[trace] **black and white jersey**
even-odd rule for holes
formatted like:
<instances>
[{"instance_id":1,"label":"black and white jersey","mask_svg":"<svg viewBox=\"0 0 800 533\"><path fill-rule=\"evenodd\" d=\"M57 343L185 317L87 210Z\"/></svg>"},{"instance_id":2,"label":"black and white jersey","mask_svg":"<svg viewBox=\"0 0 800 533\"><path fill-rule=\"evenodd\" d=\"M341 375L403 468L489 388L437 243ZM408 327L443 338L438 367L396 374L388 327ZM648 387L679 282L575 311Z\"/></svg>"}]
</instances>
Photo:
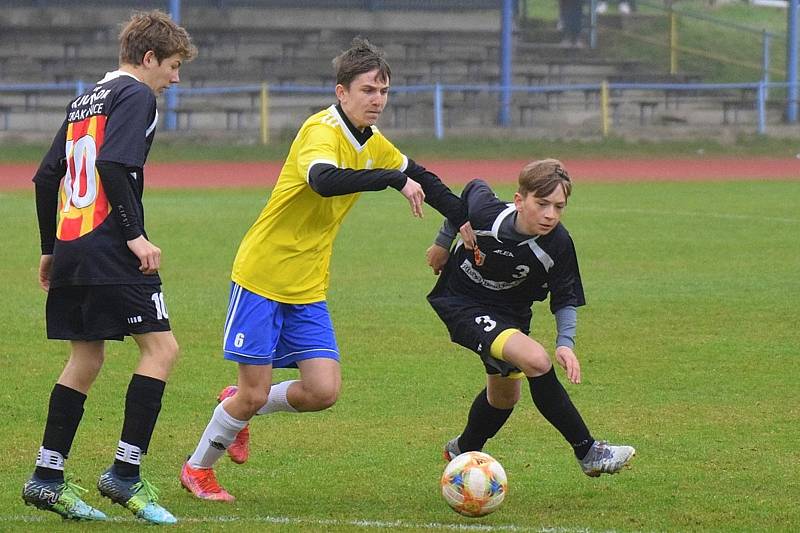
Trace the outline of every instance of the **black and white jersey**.
<instances>
[{"instance_id":1,"label":"black and white jersey","mask_svg":"<svg viewBox=\"0 0 800 533\"><path fill-rule=\"evenodd\" d=\"M566 306L583 306L585 302L575 249L571 237L561 222L547 235L531 236L518 233L513 227L517 214L514 204L499 200L489 186L483 180L473 180L462 191L462 200L467 206L469 220L475 232L480 250L478 256L470 250L465 249L462 242L458 240L431 296L436 295L437 291L445 291L465 297L486 305L510 310L521 317L530 317L530 308L534 301L543 301L550 295L550 311L554 312Z\"/></svg>"},{"instance_id":2,"label":"black and white jersey","mask_svg":"<svg viewBox=\"0 0 800 533\"><path fill-rule=\"evenodd\" d=\"M65 120L33 179L36 184L58 195L58 213L53 251L54 259L50 282L52 287L76 285L127 284L161 284L159 275L144 275L138 269L140 262L128 248L126 240L115 217L110 215L111 209L96 162L116 163L125 166L130 202L143 228L144 214L142 199L144 184L143 168L154 137L157 118L155 95L149 87L132 76L118 70L108 74L89 91L73 99L67 107Z\"/></svg>"}]
</instances>

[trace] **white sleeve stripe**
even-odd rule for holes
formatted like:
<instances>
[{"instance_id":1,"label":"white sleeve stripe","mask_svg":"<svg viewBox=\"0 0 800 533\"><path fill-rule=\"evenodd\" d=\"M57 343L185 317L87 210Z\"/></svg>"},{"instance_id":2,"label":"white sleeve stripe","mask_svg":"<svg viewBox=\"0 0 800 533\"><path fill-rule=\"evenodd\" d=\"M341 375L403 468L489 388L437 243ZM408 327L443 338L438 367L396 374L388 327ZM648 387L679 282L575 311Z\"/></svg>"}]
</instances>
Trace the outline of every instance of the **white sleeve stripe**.
<instances>
[{"instance_id":1,"label":"white sleeve stripe","mask_svg":"<svg viewBox=\"0 0 800 533\"><path fill-rule=\"evenodd\" d=\"M553 259L532 239L526 242L541 263L547 272L553 267L554 263Z\"/></svg>"},{"instance_id":2,"label":"white sleeve stripe","mask_svg":"<svg viewBox=\"0 0 800 533\"><path fill-rule=\"evenodd\" d=\"M158 120L158 110L156 110L155 116L154 120L147 130L146 129L145 137L148 137L152 132L155 128Z\"/></svg>"},{"instance_id":3,"label":"white sleeve stripe","mask_svg":"<svg viewBox=\"0 0 800 533\"><path fill-rule=\"evenodd\" d=\"M493 223L491 231L491 235L498 240L500 240L498 237L499 227L503 220L513 213L516 209L515 204L508 203L506 209L499 214Z\"/></svg>"},{"instance_id":4,"label":"white sleeve stripe","mask_svg":"<svg viewBox=\"0 0 800 533\"><path fill-rule=\"evenodd\" d=\"M404 173L408 167L408 159L406 155L402 154L401 153L402 158L402 162L401 166L399 170Z\"/></svg>"},{"instance_id":5,"label":"white sleeve stripe","mask_svg":"<svg viewBox=\"0 0 800 533\"><path fill-rule=\"evenodd\" d=\"M322 159L312 160L308 167L305 179L308 183L311 169L314 165L319 164L324 164L333 165L334 167L338 167L337 163L334 161Z\"/></svg>"}]
</instances>

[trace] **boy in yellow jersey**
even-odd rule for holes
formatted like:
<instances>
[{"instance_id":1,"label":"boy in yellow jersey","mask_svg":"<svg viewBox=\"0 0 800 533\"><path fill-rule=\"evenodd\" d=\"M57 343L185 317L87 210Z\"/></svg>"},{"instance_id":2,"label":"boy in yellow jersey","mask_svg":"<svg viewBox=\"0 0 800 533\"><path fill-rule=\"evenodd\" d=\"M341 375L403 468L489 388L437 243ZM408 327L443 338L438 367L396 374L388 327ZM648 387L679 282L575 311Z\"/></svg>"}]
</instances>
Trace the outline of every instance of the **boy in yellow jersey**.
<instances>
[{"instance_id":1,"label":"boy in yellow jersey","mask_svg":"<svg viewBox=\"0 0 800 533\"><path fill-rule=\"evenodd\" d=\"M230 301L224 329L224 358L238 363L238 385L226 387L219 395L220 401L195 450L182 469L180 478L184 487L201 499L227 501L235 499L217 481L212 466L227 450L235 462L242 463L248 458L248 421L255 415L279 411L292 412L318 411L332 406L338 398L341 380L338 349L326 302L332 246L339 227L361 192L395 188L409 200L413 216L422 216L422 201L426 201L458 228L468 248L476 241L461 201L433 174L402 154L374 126L387 102L391 71L381 52L364 39L354 38L351 48L333 60L337 76L336 95L339 103L309 117L298 132L268 203L242 241L233 265ZM271 385L272 368L299 367L300 378Z\"/></svg>"}]
</instances>

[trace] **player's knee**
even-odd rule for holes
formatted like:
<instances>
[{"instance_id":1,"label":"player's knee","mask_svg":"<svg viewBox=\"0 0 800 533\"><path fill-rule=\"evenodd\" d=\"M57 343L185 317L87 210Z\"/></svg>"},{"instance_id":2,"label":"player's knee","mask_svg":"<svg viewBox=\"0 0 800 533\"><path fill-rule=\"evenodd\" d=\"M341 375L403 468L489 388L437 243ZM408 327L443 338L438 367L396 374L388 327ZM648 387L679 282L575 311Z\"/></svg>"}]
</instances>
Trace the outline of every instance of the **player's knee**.
<instances>
[{"instance_id":1,"label":"player's knee","mask_svg":"<svg viewBox=\"0 0 800 533\"><path fill-rule=\"evenodd\" d=\"M174 336L170 336L159 343L158 347L152 354L157 358L162 365L172 368L179 356L179 346Z\"/></svg>"},{"instance_id":2,"label":"player's knee","mask_svg":"<svg viewBox=\"0 0 800 533\"><path fill-rule=\"evenodd\" d=\"M332 384L319 387L309 391L310 401L309 403L313 406L314 410L323 410L332 407L338 399L339 393L339 387Z\"/></svg>"},{"instance_id":3,"label":"player's knee","mask_svg":"<svg viewBox=\"0 0 800 533\"><path fill-rule=\"evenodd\" d=\"M79 362L69 361L73 368L78 369L78 374L85 376L88 380L90 376L92 376L91 381L98 375L105 361L105 354L98 354L97 356L86 358L82 358Z\"/></svg>"},{"instance_id":4,"label":"player's knee","mask_svg":"<svg viewBox=\"0 0 800 533\"><path fill-rule=\"evenodd\" d=\"M522 370L527 377L535 377L547 373L551 367L552 363L549 356L545 350L537 348L531 351L520 366L520 370Z\"/></svg>"},{"instance_id":5,"label":"player's knee","mask_svg":"<svg viewBox=\"0 0 800 533\"><path fill-rule=\"evenodd\" d=\"M254 416L260 408L267 404L268 394L266 390L251 388L244 388L240 387L234 398L241 410L250 413L250 417Z\"/></svg>"},{"instance_id":6,"label":"player's knee","mask_svg":"<svg viewBox=\"0 0 800 533\"><path fill-rule=\"evenodd\" d=\"M142 348L142 355L151 358L156 361L162 366L171 367L178 359L178 354L180 350L178 346L178 342L173 335L169 335L159 339L155 342L146 344Z\"/></svg>"},{"instance_id":7,"label":"player's knee","mask_svg":"<svg viewBox=\"0 0 800 533\"><path fill-rule=\"evenodd\" d=\"M487 391L487 400L491 406L497 409L511 409L516 405L520 398L520 391L518 387L512 390L499 390Z\"/></svg>"},{"instance_id":8,"label":"player's knee","mask_svg":"<svg viewBox=\"0 0 800 533\"><path fill-rule=\"evenodd\" d=\"M179 346L177 342L174 338L167 342L163 349L162 357L165 363L169 364L170 366L174 365L177 360L179 356L180 350Z\"/></svg>"}]
</instances>

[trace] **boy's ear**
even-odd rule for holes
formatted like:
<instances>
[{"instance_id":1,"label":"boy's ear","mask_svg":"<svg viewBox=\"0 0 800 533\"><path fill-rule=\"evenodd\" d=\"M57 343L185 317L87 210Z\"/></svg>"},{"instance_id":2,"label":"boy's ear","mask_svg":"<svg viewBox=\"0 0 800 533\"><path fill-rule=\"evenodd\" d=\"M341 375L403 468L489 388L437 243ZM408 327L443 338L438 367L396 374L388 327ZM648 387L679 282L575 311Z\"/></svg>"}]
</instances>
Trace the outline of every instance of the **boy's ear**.
<instances>
[{"instance_id":1,"label":"boy's ear","mask_svg":"<svg viewBox=\"0 0 800 533\"><path fill-rule=\"evenodd\" d=\"M157 59L153 50L148 50L144 55L142 61L142 65L147 66L158 63Z\"/></svg>"}]
</instances>

